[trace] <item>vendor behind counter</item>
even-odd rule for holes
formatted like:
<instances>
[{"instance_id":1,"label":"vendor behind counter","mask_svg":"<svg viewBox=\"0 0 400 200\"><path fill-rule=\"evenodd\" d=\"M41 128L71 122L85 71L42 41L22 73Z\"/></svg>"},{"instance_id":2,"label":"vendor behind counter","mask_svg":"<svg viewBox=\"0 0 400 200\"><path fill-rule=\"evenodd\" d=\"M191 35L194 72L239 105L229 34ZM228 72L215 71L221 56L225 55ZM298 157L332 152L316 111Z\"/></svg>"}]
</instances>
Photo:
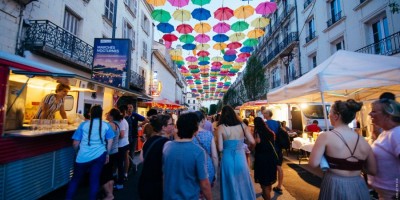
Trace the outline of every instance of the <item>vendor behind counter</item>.
<instances>
[{"instance_id":1,"label":"vendor behind counter","mask_svg":"<svg viewBox=\"0 0 400 200\"><path fill-rule=\"evenodd\" d=\"M37 112L33 118L34 119L53 119L55 118L55 114L58 110L59 111L61 116L63 119L67 119L67 116L64 107L65 97L71 89L70 86L60 83L56 86L56 93L54 94L47 94L43 99Z\"/></svg>"}]
</instances>

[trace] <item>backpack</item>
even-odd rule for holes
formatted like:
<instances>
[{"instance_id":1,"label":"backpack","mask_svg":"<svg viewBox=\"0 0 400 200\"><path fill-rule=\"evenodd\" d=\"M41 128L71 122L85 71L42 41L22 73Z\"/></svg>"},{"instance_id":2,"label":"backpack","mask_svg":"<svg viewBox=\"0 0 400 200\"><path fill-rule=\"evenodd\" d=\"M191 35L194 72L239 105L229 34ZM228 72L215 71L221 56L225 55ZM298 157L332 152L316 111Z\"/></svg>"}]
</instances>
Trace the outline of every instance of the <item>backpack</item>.
<instances>
[{"instance_id":1,"label":"backpack","mask_svg":"<svg viewBox=\"0 0 400 200\"><path fill-rule=\"evenodd\" d=\"M289 134L284 130L282 128L279 123L279 125L278 132L276 138L277 143L281 148L282 149L289 149L290 147L290 141Z\"/></svg>"}]
</instances>

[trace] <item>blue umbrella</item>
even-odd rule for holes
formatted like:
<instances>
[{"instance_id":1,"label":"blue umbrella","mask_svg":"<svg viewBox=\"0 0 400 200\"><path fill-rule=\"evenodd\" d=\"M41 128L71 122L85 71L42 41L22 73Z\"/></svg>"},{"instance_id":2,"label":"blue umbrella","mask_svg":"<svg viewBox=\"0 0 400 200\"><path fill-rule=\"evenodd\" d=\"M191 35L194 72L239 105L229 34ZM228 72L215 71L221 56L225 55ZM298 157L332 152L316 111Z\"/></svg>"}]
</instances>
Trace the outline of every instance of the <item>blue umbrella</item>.
<instances>
[{"instance_id":1,"label":"blue umbrella","mask_svg":"<svg viewBox=\"0 0 400 200\"><path fill-rule=\"evenodd\" d=\"M205 61L201 61L197 64L202 65L207 65L211 62Z\"/></svg>"},{"instance_id":2,"label":"blue umbrella","mask_svg":"<svg viewBox=\"0 0 400 200\"><path fill-rule=\"evenodd\" d=\"M224 42L230 39L229 38L227 35L223 34L218 34L214 36L213 37L212 39L216 42Z\"/></svg>"},{"instance_id":3,"label":"blue umbrella","mask_svg":"<svg viewBox=\"0 0 400 200\"><path fill-rule=\"evenodd\" d=\"M193 50L197 47L196 46L195 44L187 43L189 44L184 44L182 47L183 49L188 50Z\"/></svg>"},{"instance_id":4,"label":"blue umbrella","mask_svg":"<svg viewBox=\"0 0 400 200\"><path fill-rule=\"evenodd\" d=\"M235 60L236 59L236 55L234 54L232 55L224 55L223 57L225 61L230 62Z\"/></svg>"},{"instance_id":5,"label":"blue umbrella","mask_svg":"<svg viewBox=\"0 0 400 200\"><path fill-rule=\"evenodd\" d=\"M255 49L253 47L249 46L245 46L241 48L240 51L241 52L245 52L249 53L253 51Z\"/></svg>"},{"instance_id":6,"label":"blue umbrella","mask_svg":"<svg viewBox=\"0 0 400 200\"><path fill-rule=\"evenodd\" d=\"M210 11L206 9L202 8L197 8L193 10L192 13L191 12L193 18L199 20L199 21L204 20L206 20L210 18L211 16Z\"/></svg>"},{"instance_id":7,"label":"blue umbrella","mask_svg":"<svg viewBox=\"0 0 400 200\"><path fill-rule=\"evenodd\" d=\"M168 23L159 23L157 26L157 30L158 30L164 33L170 33L174 31L174 26Z\"/></svg>"}]
</instances>

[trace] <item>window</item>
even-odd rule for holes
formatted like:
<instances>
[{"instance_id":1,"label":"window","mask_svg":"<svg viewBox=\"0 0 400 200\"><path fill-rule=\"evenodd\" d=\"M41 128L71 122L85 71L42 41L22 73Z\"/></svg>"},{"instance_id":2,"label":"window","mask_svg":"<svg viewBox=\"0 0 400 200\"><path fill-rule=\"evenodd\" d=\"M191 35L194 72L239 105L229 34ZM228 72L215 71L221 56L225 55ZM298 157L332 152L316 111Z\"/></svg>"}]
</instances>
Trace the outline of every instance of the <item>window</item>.
<instances>
[{"instance_id":1,"label":"window","mask_svg":"<svg viewBox=\"0 0 400 200\"><path fill-rule=\"evenodd\" d=\"M280 74L280 70L277 68L275 68L272 72L272 88L276 88L276 87L280 86L281 82Z\"/></svg>"},{"instance_id":2,"label":"window","mask_svg":"<svg viewBox=\"0 0 400 200\"><path fill-rule=\"evenodd\" d=\"M107 19L112 22L113 22L114 10L114 1L112 0L106 0L105 9L105 14L104 14Z\"/></svg>"},{"instance_id":3,"label":"window","mask_svg":"<svg viewBox=\"0 0 400 200\"><path fill-rule=\"evenodd\" d=\"M296 78L296 73L295 66L293 60L291 60L289 64L288 69L289 82L295 80Z\"/></svg>"},{"instance_id":4,"label":"window","mask_svg":"<svg viewBox=\"0 0 400 200\"><path fill-rule=\"evenodd\" d=\"M188 100L188 104L190 104L190 100Z\"/></svg>"},{"instance_id":5,"label":"window","mask_svg":"<svg viewBox=\"0 0 400 200\"><path fill-rule=\"evenodd\" d=\"M75 35L77 35L79 23L80 23L80 18L71 11L68 9L66 9L64 15L64 19L63 28L71 33Z\"/></svg>"},{"instance_id":6,"label":"window","mask_svg":"<svg viewBox=\"0 0 400 200\"><path fill-rule=\"evenodd\" d=\"M143 13L142 12L143 17L142 24L142 28L147 35L149 35L149 29L150 23L148 17Z\"/></svg>"},{"instance_id":7,"label":"window","mask_svg":"<svg viewBox=\"0 0 400 200\"><path fill-rule=\"evenodd\" d=\"M317 65L316 55L312 55L311 58L311 64L312 68L315 68Z\"/></svg>"},{"instance_id":8,"label":"window","mask_svg":"<svg viewBox=\"0 0 400 200\"><path fill-rule=\"evenodd\" d=\"M328 27L329 27L333 24L340 20L342 16L341 15L341 9L340 0L334 0L330 2L330 12L331 18L327 23Z\"/></svg>"},{"instance_id":9,"label":"window","mask_svg":"<svg viewBox=\"0 0 400 200\"><path fill-rule=\"evenodd\" d=\"M193 106L193 110L196 110L195 106Z\"/></svg>"},{"instance_id":10,"label":"window","mask_svg":"<svg viewBox=\"0 0 400 200\"><path fill-rule=\"evenodd\" d=\"M143 42L143 46L142 49L143 47L142 54L142 58L146 60L147 61L148 60L147 57L147 44L144 40Z\"/></svg>"},{"instance_id":11,"label":"window","mask_svg":"<svg viewBox=\"0 0 400 200\"><path fill-rule=\"evenodd\" d=\"M385 38L389 36L389 32L388 27L387 17L386 16L380 19L376 22L372 24L372 27L373 41L375 45L374 48L376 54L384 54L388 52L389 49L390 51L392 47L391 42L390 40L382 40Z\"/></svg>"},{"instance_id":12,"label":"window","mask_svg":"<svg viewBox=\"0 0 400 200\"><path fill-rule=\"evenodd\" d=\"M345 49L344 44L344 40L339 41L341 42L336 43L335 48L336 46L336 51L342 50L343 49L344 50Z\"/></svg>"},{"instance_id":13,"label":"window","mask_svg":"<svg viewBox=\"0 0 400 200\"><path fill-rule=\"evenodd\" d=\"M315 38L315 24L314 17L313 17L307 22L308 26L308 36L306 38L306 43L310 42L311 40Z\"/></svg>"},{"instance_id":14,"label":"window","mask_svg":"<svg viewBox=\"0 0 400 200\"><path fill-rule=\"evenodd\" d=\"M137 7L137 0L124 0L124 2L129 9L132 13L134 15L136 15Z\"/></svg>"},{"instance_id":15,"label":"window","mask_svg":"<svg viewBox=\"0 0 400 200\"><path fill-rule=\"evenodd\" d=\"M135 38L136 38L134 29L133 28L128 22L124 20L123 23L123 36L121 37L126 38L127 38L131 40L132 49L135 49Z\"/></svg>"},{"instance_id":16,"label":"window","mask_svg":"<svg viewBox=\"0 0 400 200\"><path fill-rule=\"evenodd\" d=\"M193 100L193 104L195 104L195 100Z\"/></svg>"}]
</instances>

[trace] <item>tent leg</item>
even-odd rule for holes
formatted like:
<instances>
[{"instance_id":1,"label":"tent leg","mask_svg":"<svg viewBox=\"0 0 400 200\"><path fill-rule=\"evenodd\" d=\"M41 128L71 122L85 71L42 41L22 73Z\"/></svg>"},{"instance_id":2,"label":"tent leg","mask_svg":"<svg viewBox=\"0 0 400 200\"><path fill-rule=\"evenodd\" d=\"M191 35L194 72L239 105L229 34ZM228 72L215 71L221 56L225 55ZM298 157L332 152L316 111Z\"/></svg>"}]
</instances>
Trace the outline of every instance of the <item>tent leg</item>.
<instances>
[{"instance_id":1,"label":"tent leg","mask_svg":"<svg viewBox=\"0 0 400 200\"><path fill-rule=\"evenodd\" d=\"M329 123L326 110L326 105L324 97L324 93L322 92L320 92L321 96L321 98L323 106L323 111L325 123L325 127L328 132L329 130Z\"/></svg>"}]
</instances>

